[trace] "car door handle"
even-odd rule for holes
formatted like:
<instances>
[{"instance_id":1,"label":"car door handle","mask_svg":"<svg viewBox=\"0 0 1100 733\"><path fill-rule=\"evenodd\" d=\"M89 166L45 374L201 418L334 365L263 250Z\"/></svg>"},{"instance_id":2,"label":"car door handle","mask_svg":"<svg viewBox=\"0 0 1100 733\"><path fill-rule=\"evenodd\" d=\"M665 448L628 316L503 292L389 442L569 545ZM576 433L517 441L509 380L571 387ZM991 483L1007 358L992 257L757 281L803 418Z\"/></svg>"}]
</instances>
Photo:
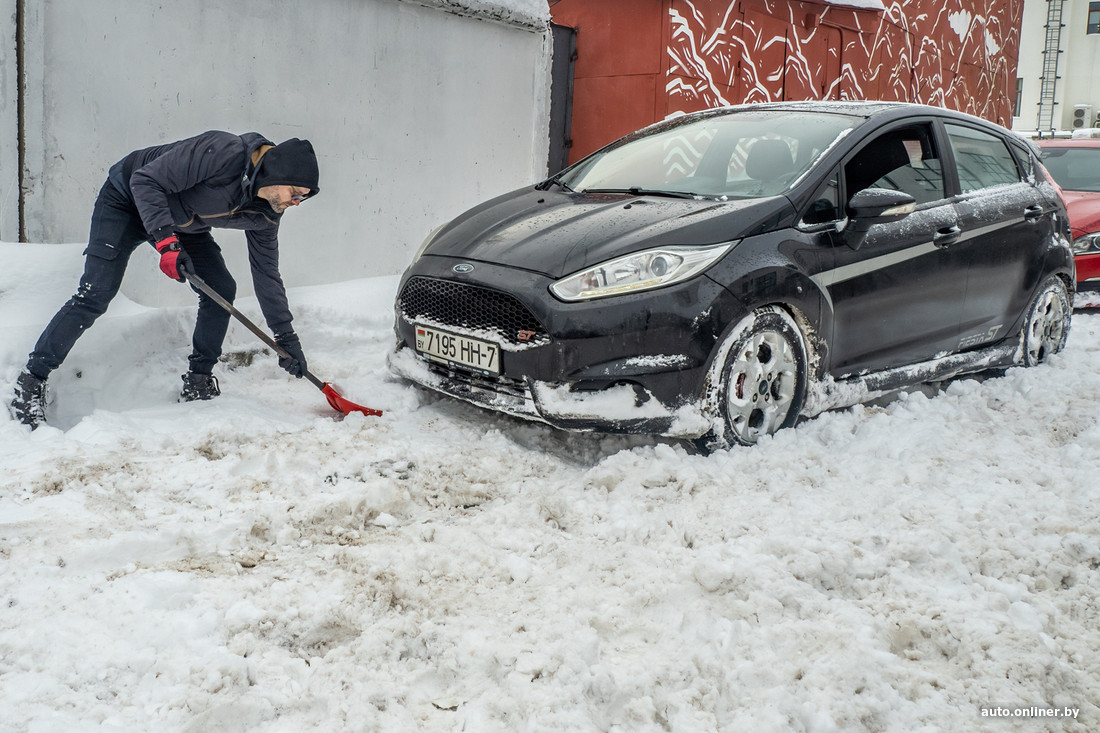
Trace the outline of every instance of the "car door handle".
<instances>
[{"instance_id":1,"label":"car door handle","mask_svg":"<svg viewBox=\"0 0 1100 733\"><path fill-rule=\"evenodd\" d=\"M962 231L960 227L956 226L952 226L939 229L934 236L933 243L939 247L947 247L957 242L961 235Z\"/></svg>"},{"instance_id":2,"label":"car door handle","mask_svg":"<svg viewBox=\"0 0 1100 733\"><path fill-rule=\"evenodd\" d=\"M1039 205L1031 205L1024 209L1024 217L1026 221L1034 222L1037 221L1043 217L1044 213L1043 207Z\"/></svg>"}]
</instances>

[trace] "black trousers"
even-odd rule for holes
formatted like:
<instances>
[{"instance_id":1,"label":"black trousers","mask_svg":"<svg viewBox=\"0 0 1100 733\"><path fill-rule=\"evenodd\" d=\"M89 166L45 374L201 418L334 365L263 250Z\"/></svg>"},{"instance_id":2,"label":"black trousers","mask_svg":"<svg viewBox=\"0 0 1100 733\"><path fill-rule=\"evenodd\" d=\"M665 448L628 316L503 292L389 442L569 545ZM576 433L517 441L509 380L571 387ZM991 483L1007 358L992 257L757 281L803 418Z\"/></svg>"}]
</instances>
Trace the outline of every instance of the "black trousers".
<instances>
[{"instance_id":1,"label":"black trousers","mask_svg":"<svg viewBox=\"0 0 1100 733\"><path fill-rule=\"evenodd\" d=\"M130 256L142 243L150 241L133 201L108 181L102 188L94 206L88 247L85 251L85 268L76 292L57 313L40 336L28 360L27 371L43 380L63 362L79 337L106 309L119 290ZM228 327L230 314L210 298L193 288L200 297L188 369L201 373L210 373L217 362ZM232 302L236 293L236 284L226 266L219 247L208 232L196 234L178 233L181 246L191 258L195 272L223 297Z\"/></svg>"}]
</instances>

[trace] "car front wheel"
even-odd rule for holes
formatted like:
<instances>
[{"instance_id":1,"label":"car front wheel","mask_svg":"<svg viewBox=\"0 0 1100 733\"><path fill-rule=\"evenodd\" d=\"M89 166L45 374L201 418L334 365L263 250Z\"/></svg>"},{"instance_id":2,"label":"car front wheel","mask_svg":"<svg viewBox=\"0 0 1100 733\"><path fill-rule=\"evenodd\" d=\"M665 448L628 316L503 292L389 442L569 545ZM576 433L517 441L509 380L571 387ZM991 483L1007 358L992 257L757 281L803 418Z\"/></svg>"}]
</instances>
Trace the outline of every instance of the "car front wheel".
<instances>
[{"instance_id":1,"label":"car front wheel","mask_svg":"<svg viewBox=\"0 0 1100 733\"><path fill-rule=\"evenodd\" d=\"M735 327L720 350L716 366L721 365L713 384L718 385L710 406L720 420L720 425L702 440L703 447L709 450L736 445L754 445L762 437L795 424L805 401L807 386L807 351L803 335L793 319L781 308L771 306L757 309Z\"/></svg>"},{"instance_id":2,"label":"car front wheel","mask_svg":"<svg viewBox=\"0 0 1100 733\"><path fill-rule=\"evenodd\" d=\"M1068 337L1071 315L1071 309L1068 291L1064 281L1056 276L1052 276L1043 283L1030 305L1022 336L1023 362L1025 366L1034 366L1043 362L1051 355L1062 350Z\"/></svg>"}]
</instances>

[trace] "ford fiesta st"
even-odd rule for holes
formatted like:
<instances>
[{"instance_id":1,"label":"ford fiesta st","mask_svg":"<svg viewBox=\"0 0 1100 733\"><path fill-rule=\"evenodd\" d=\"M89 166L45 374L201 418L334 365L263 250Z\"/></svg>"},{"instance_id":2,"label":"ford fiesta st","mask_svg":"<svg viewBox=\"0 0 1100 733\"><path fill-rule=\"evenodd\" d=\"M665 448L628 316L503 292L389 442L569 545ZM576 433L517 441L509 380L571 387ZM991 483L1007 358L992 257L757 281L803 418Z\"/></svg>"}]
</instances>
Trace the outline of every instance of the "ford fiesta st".
<instances>
[{"instance_id":1,"label":"ford fiesta st","mask_svg":"<svg viewBox=\"0 0 1100 733\"><path fill-rule=\"evenodd\" d=\"M545 181L480 204L434 232L417 253L398 287L392 371L420 385L475 404L565 429L650 433L692 439L710 449L752 443L800 419L911 385L1009 365L1034 365L1063 348L1069 330L1075 275L1065 208L1031 144L998 126L948 110L911 104L830 102L748 105L687 115L634 132Z\"/></svg>"}]
</instances>

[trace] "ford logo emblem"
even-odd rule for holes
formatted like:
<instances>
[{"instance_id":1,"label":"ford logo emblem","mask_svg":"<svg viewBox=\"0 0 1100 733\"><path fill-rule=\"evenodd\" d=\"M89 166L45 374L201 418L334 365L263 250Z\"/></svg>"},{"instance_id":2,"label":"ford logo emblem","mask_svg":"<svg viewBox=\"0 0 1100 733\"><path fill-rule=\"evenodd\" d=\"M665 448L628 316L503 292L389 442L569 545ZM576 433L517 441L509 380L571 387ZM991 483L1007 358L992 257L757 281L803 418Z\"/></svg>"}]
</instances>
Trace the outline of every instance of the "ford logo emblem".
<instances>
[{"instance_id":1,"label":"ford logo emblem","mask_svg":"<svg viewBox=\"0 0 1100 733\"><path fill-rule=\"evenodd\" d=\"M471 272L474 268L473 264L465 263L461 263L453 266L452 271L456 273L463 274Z\"/></svg>"}]
</instances>

